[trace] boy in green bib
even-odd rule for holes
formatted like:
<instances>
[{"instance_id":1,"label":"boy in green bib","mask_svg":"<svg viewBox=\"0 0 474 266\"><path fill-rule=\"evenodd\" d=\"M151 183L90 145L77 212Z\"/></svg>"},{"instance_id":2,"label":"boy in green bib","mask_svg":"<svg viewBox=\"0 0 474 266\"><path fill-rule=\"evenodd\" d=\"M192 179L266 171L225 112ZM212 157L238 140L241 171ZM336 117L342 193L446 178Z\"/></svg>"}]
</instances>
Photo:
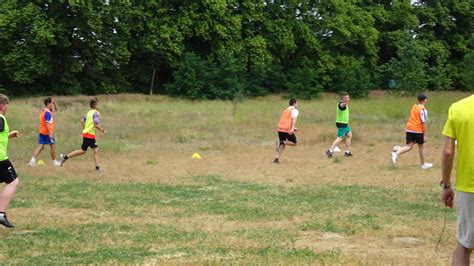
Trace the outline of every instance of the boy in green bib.
<instances>
[{"instance_id":1,"label":"boy in green bib","mask_svg":"<svg viewBox=\"0 0 474 266\"><path fill-rule=\"evenodd\" d=\"M9 100L6 95L0 94L0 183L5 183L7 184L4 188L0 193L0 224L6 227L12 228L14 225L10 223L7 218L6 211L17 189L19 183L19 179L13 166L9 160L7 153L8 147L8 143L10 138L15 138L19 137L19 132L15 130L10 132L8 123L5 114L7 113Z\"/></svg>"},{"instance_id":2,"label":"boy in green bib","mask_svg":"<svg viewBox=\"0 0 474 266\"><path fill-rule=\"evenodd\" d=\"M83 127L82 135L83 137L83 142L80 150L76 150L66 155L60 154L60 165L63 166L66 160L70 158L85 154L89 147L93 150L94 156L95 168L96 172L103 172L99 165L99 148L96 142L96 129L104 133L105 135L106 131L99 123L100 118L100 114L98 110L99 104L99 100L96 98L90 100L90 108L91 108L85 116L81 118L81 123Z\"/></svg>"},{"instance_id":3,"label":"boy in green bib","mask_svg":"<svg viewBox=\"0 0 474 266\"><path fill-rule=\"evenodd\" d=\"M350 151L350 147L351 143L352 135L351 129L349 125L349 115L350 113L348 104L350 100L349 94L345 92L341 93L342 98L340 102L338 103L337 108L336 126L337 128L337 137L332 144L330 148L326 151L326 155L331 158L334 150L341 141L346 137L346 150L344 154L345 157L350 157L354 155Z\"/></svg>"}]
</instances>

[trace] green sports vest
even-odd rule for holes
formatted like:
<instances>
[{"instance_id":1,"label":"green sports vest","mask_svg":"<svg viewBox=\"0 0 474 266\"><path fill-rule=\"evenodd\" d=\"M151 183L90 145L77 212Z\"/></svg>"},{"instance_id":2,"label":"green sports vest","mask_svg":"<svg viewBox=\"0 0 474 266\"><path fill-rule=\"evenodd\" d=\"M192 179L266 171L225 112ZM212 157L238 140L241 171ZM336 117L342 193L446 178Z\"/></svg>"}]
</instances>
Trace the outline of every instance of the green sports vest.
<instances>
[{"instance_id":1,"label":"green sports vest","mask_svg":"<svg viewBox=\"0 0 474 266\"><path fill-rule=\"evenodd\" d=\"M95 135L95 125L93 119L94 114L96 111L99 115L100 117L100 114L97 110L93 109L89 111L88 112L86 116L85 126L83 130L83 134L88 134Z\"/></svg>"},{"instance_id":2,"label":"green sports vest","mask_svg":"<svg viewBox=\"0 0 474 266\"><path fill-rule=\"evenodd\" d=\"M349 124L349 116L350 110L349 112L349 107L350 106L346 105L346 109L342 111L339 108L339 103L341 102L338 102L337 107L337 115L336 122L339 123Z\"/></svg>"},{"instance_id":3,"label":"green sports vest","mask_svg":"<svg viewBox=\"0 0 474 266\"><path fill-rule=\"evenodd\" d=\"M0 118L3 118L4 122L4 129L1 133L0 131L0 161L3 161L8 159L7 153L9 137L9 128L8 123L6 117L2 114L0 114Z\"/></svg>"}]
</instances>

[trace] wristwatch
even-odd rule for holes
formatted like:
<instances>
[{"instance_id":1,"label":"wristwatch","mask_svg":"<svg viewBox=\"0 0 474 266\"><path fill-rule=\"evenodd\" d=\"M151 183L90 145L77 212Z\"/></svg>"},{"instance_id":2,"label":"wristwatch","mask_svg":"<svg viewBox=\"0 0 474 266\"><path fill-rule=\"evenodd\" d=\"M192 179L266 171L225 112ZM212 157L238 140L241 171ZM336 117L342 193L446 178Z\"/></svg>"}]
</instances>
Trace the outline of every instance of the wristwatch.
<instances>
[{"instance_id":1,"label":"wristwatch","mask_svg":"<svg viewBox=\"0 0 474 266\"><path fill-rule=\"evenodd\" d=\"M442 181L441 180L440 185L443 189L446 189L451 188L451 183L447 182L449 183L445 183Z\"/></svg>"}]
</instances>

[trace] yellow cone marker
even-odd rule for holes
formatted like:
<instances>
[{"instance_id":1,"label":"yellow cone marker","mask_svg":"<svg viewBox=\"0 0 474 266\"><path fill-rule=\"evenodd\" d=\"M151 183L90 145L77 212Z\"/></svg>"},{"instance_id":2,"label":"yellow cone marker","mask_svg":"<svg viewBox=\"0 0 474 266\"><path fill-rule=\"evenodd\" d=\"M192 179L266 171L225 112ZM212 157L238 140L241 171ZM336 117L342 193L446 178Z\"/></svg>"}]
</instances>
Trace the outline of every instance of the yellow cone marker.
<instances>
[{"instance_id":1,"label":"yellow cone marker","mask_svg":"<svg viewBox=\"0 0 474 266\"><path fill-rule=\"evenodd\" d=\"M192 158L195 159L202 159L202 158L199 153L193 153Z\"/></svg>"},{"instance_id":2,"label":"yellow cone marker","mask_svg":"<svg viewBox=\"0 0 474 266\"><path fill-rule=\"evenodd\" d=\"M38 166L43 166L44 165L44 161L42 160L38 160L37 163Z\"/></svg>"}]
</instances>

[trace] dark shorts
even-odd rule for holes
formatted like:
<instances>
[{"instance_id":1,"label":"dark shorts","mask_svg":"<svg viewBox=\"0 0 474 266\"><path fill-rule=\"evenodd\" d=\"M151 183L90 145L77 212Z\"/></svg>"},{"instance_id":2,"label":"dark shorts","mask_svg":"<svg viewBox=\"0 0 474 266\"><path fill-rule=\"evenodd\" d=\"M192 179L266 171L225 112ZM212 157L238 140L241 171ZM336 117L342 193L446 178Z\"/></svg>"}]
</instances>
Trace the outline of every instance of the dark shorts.
<instances>
[{"instance_id":1,"label":"dark shorts","mask_svg":"<svg viewBox=\"0 0 474 266\"><path fill-rule=\"evenodd\" d=\"M413 142L419 144L423 144L424 142L424 137L423 133L418 133L406 132L406 144L412 143Z\"/></svg>"},{"instance_id":2,"label":"dark shorts","mask_svg":"<svg viewBox=\"0 0 474 266\"><path fill-rule=\"evenodd\" d=\"M95 139L87 138L83 137L83 142L81 148L83 151L87 151L87 150L89 147L93 149L98 147L98 146Z\"/></svg>"},{"instance_id":3,"label":"dark shorts","mask_svg":"<svg viewBox=\"0 0 474 266\"><path fill-rule=\"evenodd\" d=\"M8 160L0 161L0 183L4 183L3 182L8 184L12 182L16 179L17 179L17 175L15 170L13 166L9 160L7 159Z\"/></svg>"},{"instance_id":4,"label":"dark shorts","mask_svg":"<svg viewBox=\"0 0 474 266\"><path fill-rule=\"evenodd\" d=\"M280 141L280 145L284 144L284 141L288 141L292 142L296 144L297 142L296 136L293 132L293 134L290 134L286 132L278 132L279 139Z\"/></svg>"},{"instance_id":5,"label":"dark shorts","mask_svg":"<svg viewBox=\"0 0 474 266\"><path fill-rule=\"evenodd\" d=\"M55 140L54 138L50 138L49 135L47 135L39 134L38 139L38 143L44 145L48 145L55 144Z\"/></svg>"}]
</instances>

